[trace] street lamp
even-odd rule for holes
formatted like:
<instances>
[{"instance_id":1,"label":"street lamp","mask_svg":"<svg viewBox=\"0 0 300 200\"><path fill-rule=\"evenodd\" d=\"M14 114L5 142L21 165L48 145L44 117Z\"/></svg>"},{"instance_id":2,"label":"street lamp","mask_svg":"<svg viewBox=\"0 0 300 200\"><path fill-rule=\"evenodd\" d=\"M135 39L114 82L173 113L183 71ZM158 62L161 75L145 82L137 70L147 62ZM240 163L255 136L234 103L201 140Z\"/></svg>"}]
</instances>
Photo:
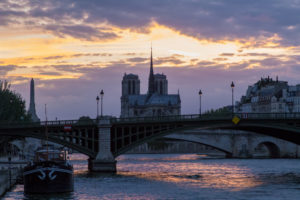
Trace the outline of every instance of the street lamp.
<instances>
[{"instance_id":1,"label":"street lamp","mask_svg":"<svg viewBox=\"0 0 300 200\"><path fill-rule=\"evenodd\" d=\"M200 103L199 112L200 117L201 115L201 100L202 92L200 88L199 93Z\"/></svg>"},{"instance_id":2,"label":"street lamp","mask_svg":"<svg viewBox=\"0 0 300 200\"><path fill-rule=\"evenodd\" d=\"M101 103L101 118L103 115L103 99L104 93L102 89L100 93Z\"/></svg>"},{"instance_id":3,"label":"street lamp","mask_svg":"<svg viewBox=\"0 0 300 200\"><path fill-rule=\"evenodd\" d=\"M11 144L9 144L8 147L9 148L8 155L9 169L9 186L13 185L11 183L11 176L12 178L11 173L11 155L12 149L11 148Z\"/></svg>"},{"instance_id":4,"label":"street lamp","mask_svg":"<svg viewBox=\"0 0 300 200\"><path fill-rule=\"evenodd\" d=\"M97 114L96 119L98 119L99 113L99 96L96 97L97 107Z\"/></svg>"},{"instance_id":5,"label":"street lamp","mask_svg":"<svg viewBox=\"0 0 300 200\"><path fill-rule=\"evenodd\" d=\"M231 84L232 92L232 117L234 114L234 88L235 86L233 80Z\"/></svg>"}]
</instances>

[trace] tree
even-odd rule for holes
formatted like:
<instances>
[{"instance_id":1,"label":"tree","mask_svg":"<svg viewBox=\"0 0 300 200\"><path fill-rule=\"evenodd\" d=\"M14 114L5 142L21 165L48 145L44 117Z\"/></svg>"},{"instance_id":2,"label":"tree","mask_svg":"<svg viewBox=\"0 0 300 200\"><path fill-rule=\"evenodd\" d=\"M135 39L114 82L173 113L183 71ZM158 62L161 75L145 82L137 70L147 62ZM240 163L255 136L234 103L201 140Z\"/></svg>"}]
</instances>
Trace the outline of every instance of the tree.
<instances>
[{"instance_id":1,"label":"tree","mask_svg":"<svg viewBox=\"0 0 300 200\"><path fill-rule=\"evenodd\" d=\"M81 116L78 120L77 124L80 125L90 124L94 124L95 122L88 116Z\"/></svg>"},{"instance_id":2,"label":"tree","mask_svg":"<svg viewBox=\"0 0 300 200\"><path fill-rule=\"evenodd\" d=\"M215 110L213 109L209 110L204 113L204 115L217 116L222 116L227 115L232 113L232 109L231 106L224 106L226 107L219 108Z\"/></svg>"},{"instance_id":3,"label":"tree","mask_svg":"<svg viewBox=\"0 0 300 200\"><path fill-rule=\"evenodd\" d=\"M26 111L25 106L25 102L22 98L21 95L14 92L10 90L10 84L6 81L1 81L0 79L0 121L3 122L10 122L27 121L31 121L31 117L30 116Z\"/></svg>"}]
</instances>

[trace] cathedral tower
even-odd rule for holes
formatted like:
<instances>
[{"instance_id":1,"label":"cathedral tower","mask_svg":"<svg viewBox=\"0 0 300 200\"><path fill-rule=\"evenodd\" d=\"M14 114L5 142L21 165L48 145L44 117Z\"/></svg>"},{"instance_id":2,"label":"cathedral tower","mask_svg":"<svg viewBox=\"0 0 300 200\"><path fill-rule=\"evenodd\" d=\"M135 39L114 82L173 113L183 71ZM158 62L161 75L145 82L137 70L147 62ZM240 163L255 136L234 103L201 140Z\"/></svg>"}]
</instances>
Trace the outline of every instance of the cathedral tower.
<instances>
[{"instance_id":1,"label":"cathedral tower","mask_svg":"<svg viewBox=\"0 0 300 200\"><path fill-rule=\"evenodd\" d=\"M140 81L138 77L138 75L132 74L124 74L122 82L122 96L135 95L139 95L140 93Z\"/></svg>"},{"instance_id":2,"label":"cathedral tower","mask_svg":"<svg viewBox=\"0 0 300 200\"><path fill-rule=\"evenodd\" d=\"M155 90L154 88L155 93L159 94L160 95L167 95L168 93L168 82L166 76L167 75L161 74L155 74L154 77L154 86Z\"/></svg>"},{"instance_id":3,"label":"cathedral tower","mask_svg":"<svg viewBox=\"0 0 300 200\"><path fill-rule=\"evenodd\" d=\"M39 122L40 120L37 115L36 113L35 104L35 94L34 81L35 80L31 79L30 86L30 104L28 113L31 114L31 117L34 122Z\"/></svg>"},{"instance_id":4,"label":"cathedral tower","mask_svg":"<svg viewBox=\"0 0 300 200\"><path fill-rule=\"evenodd\" d=\"M122 87L121 106L121 116L128 116L129 109L128 106L128 96L135 95L140 95L140 81L138 77L138 75L132 74L124 74L122 82Z\"/></svg>"}]
</instances>

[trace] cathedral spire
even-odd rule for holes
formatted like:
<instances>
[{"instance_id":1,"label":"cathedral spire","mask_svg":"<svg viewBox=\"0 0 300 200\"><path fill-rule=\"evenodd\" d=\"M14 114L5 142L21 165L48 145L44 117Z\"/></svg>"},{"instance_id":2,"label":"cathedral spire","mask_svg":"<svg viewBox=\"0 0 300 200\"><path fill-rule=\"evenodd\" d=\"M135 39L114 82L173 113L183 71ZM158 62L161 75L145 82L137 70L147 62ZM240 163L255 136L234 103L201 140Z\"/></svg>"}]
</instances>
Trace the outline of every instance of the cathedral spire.
<instances>
[{"instance_id":1,"label":"cathedral spire","mask_svg":"<svg viewBox=\"0 0 300 200\"><path fill-rule=\"evenodd\" d=\"M148 85L148 94L150 95L154 93L154 78L153 65L152 50L152 43L151 45L151 49L150 64L150 71Z\"/></svg>"}]
</instances>

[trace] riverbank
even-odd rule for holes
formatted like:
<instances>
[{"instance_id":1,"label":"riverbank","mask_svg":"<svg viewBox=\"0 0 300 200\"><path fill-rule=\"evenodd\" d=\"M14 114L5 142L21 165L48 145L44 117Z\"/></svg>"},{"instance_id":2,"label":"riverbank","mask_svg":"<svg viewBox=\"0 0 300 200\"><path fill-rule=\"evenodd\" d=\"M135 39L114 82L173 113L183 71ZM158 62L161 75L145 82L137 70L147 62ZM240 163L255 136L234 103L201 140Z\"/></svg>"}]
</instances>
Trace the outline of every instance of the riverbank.
<instances>
[{"instance_id":1,"label":"riverbank","mask_svg":"<svg viewBox=\"0 0 300 200\"><path fill-rule=\"evenodd\" d=\"M20 166L21 167L16 167L6 168L2 167L0 170L0 197L1 197L15 185L17 181L19 176L22 175L23 168Z\"/></svg>"},{"instance_id":2,"label":"riverbank","mask_svg":"<svg viewBox=\"0 0 300 200\"><path fill-rule=\"evenodd\" d=\"M7 157L1 157L0 160L0 197L1 197L14 186L17 182L19 177L22 176L23 170L24 165L25 167L26 161L22 160L19 160L19 157L12 157L11 161L9 163Z\"/></svg>"}]
</instances>

